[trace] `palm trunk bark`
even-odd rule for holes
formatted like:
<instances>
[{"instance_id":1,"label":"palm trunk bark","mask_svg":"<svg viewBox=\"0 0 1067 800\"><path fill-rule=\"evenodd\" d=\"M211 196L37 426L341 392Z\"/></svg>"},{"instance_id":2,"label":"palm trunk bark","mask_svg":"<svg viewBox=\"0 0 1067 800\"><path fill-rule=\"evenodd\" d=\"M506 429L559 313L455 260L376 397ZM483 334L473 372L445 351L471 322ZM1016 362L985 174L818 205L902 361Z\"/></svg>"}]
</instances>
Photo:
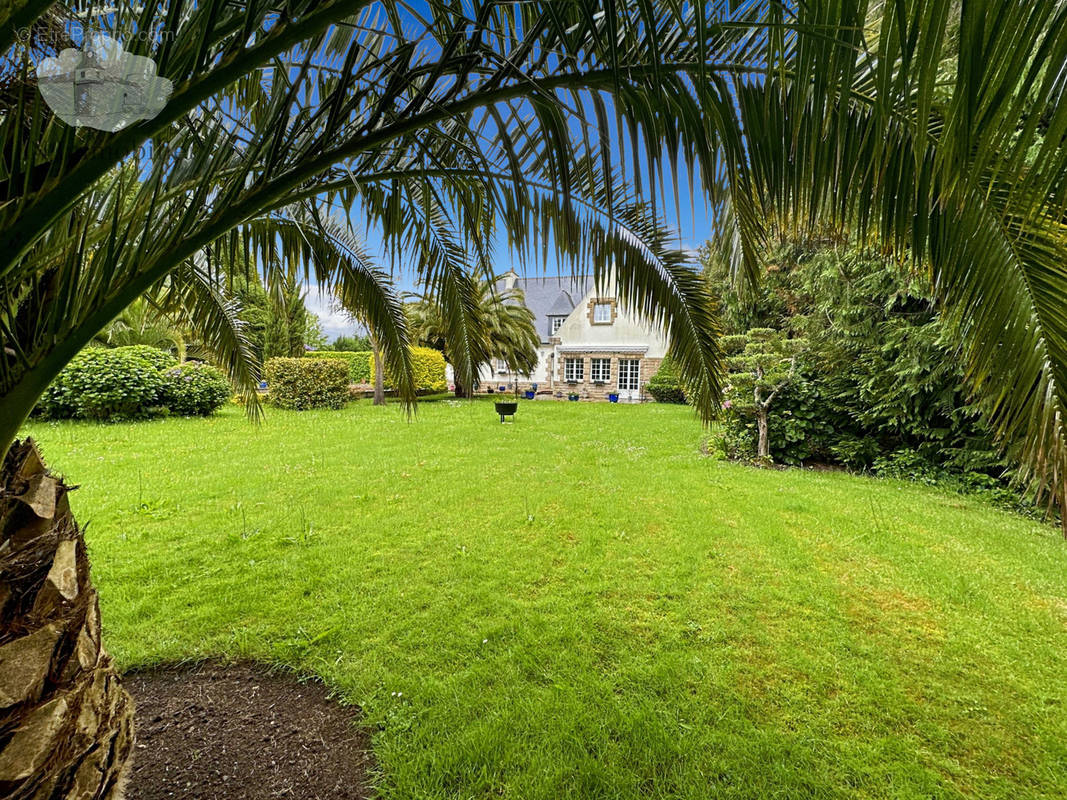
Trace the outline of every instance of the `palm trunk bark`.
<instances>
[{"instance_id":1,"label":"palm trunk bark","mask_svg":"<svg viewBox=\"0 0 1067 800\"><path fill-rule=\"evenodd\" d=\"M69 486L48 473L33 442L14 442L0 467L0 796L37 799L54 798L97 800L120 798L133 744L133 703L121 686L110 658L102 646L98 597L91 581L85 544L68 503Z\"/></svg>"},{"instance_id":2,"label":"palm trunk bark","mask_svg":"<svg viewBox=\"0 0 1067 800\"><path fill-rule=\"evenodd\" d=\"M385 405L384 384L384 373L380 349L379 348L377 338L372 332L370 336L372 350L374 373L373 405L378 406Z\"/></svg>"}]
</instances>

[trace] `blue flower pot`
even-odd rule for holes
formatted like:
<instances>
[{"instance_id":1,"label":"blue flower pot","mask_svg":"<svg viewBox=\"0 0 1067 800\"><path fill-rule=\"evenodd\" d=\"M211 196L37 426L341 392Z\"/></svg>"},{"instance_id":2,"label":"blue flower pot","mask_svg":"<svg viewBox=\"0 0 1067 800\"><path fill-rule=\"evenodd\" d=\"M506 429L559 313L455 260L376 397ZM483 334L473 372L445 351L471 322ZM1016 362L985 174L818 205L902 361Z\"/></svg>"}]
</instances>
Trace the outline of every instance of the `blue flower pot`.
<instances>
[{"instance_id":1,"label":"blue flower pot","mask_svg":"<svg viewBox=\"0 0 1067 800\"><path fill-rule=\"evenodd\" d=\"M615 393L610 393L608 396L609 402L614 403L618 403L619 399L619 395Z\"/></svg>"},{"instance_id":2,"label":"blue flower pot","mask_svg":"<svg viewBox=\"0 0 1067 800\"><path fill-rule=\"evenodd\" d=\"M535 392L533 391L528 390L524 392L526 399L533 400L535 397Z\"/></svg>"}]
</instances>

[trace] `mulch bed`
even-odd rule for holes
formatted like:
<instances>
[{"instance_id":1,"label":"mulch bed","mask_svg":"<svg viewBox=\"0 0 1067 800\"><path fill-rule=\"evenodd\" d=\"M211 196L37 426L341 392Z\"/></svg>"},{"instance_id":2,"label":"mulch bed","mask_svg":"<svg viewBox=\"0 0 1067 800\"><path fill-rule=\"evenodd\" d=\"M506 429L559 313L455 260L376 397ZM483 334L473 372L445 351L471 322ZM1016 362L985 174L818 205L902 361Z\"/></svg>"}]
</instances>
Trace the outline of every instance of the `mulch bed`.
<instances>
[{"instance_id":1,"label":"mulch bed","mask_svg":"<svg viewBox=\"0 0 1067 800\"><path fill-rule=\"evenodd\" d=\"M358 726L359 709L342 707L329 699L321 683L299 682L293 675L250 663L226 665L207 663L126 675L122 682L136 702L136 744L133 766L127 789L126 800L265 800L270 797L291 800L359 800L372 797L369 773L373 766L367 732Z\"/></svg>"}]
</instances>

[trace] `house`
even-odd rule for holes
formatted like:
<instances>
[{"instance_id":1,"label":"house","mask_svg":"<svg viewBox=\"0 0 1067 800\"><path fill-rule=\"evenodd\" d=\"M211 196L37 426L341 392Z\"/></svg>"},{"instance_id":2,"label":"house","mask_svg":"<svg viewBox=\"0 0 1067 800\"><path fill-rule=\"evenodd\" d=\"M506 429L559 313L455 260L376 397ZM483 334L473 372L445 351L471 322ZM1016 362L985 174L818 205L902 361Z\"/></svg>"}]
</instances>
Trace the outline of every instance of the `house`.
<instances>
[{"instance_id":1,"label":"house","mask_svg":"<svg viewBox=\"0 0 1067 800\"><path fill-rule=\"evenodd\" d=\"M621 401L639 402L648 398L645 386L658 369L668 349L668 342L664 334L627 310L615 295L611 282L598 293L591 277L520 277L511 270L497 282L497 291L522 290L525 304L533 314L541 342L537 366L530 375L513 376L500 360L484 369L480 377L483 390L504 385L511 387L516 377L520 391L535 388L538 393L563 397L575 392L583 399L608 399L608 394L618 394Z\"/></svg>"}]
</instances>

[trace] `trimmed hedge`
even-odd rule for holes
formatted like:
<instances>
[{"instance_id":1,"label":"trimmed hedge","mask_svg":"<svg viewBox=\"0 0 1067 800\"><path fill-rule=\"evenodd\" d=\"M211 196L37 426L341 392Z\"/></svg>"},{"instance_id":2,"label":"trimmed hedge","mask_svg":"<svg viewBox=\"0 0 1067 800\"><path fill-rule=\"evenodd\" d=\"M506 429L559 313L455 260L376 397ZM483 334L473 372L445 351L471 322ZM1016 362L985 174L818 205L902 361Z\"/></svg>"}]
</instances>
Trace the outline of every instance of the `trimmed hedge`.
<instances>
[{"instance_id":1,"label":"trimmed hedge","mask_svg":"<svg viewBox=\"0 0 1067 800\"><path fill-rule=\"evenodd\" d=\"M421 347L410 347L416 391L420 393L433 393L442 392L447 389L447 382L445 378L445 361L441 352L431 348ZM310 353L310 358L321 359L343 360L348 364L349 380L353 383L373 383L373 357L370 351L326 351ZM385 388L394 388L387 366L383 375Z\"/></svg>"},{"instance_id":2,"label":"trimmed hedge","mask_svg":"<svg viewBox=\"0 0 1067 800\"><path fill-rule=\"evenodd\" d=\"M226 403L232 394L230 383L226 376L218 369L209 365L190 362L165 369L162 373L165 384L162 393L162 401L172 413L185 416L208 416Z\"/></svg>"},{"instance_id":3,"label":"trimmed hedge","mask_svg":"<svg viewBox=\"0 0 1067 800\"><path fill-rule=\"evenodd\" d=\"M315 408L342 408L348 400L349 370L348 365L344 360L323 358L274 358L267 361L264 372L268 385L268 402L278 407L296 410L303 410Z\"/></svg>"},{"instance_id":4,"label":"trimmed hedge","mask_svg":"<svg viewBox=\"0 0 1067 800\"><path fill-rule=\"evenodd\" d=\"M663 360L658 371L648 382L647 389L657 402L664 403L682 404L686 403L685 391L678 372L670 357L666 356Z\"/></svg>"},{"instance_id":5,"label":"trimmed hedge","mask_svg":"<svg viewBox=\"0 0 1067 800\"><path fill-rule=\"evenodd\" d=\"M75 418L101 420L143 417L158 411L164 386L164 377L139 346L113 349L91 348L80 351L61 372L45 392L37 406L38 412L52 419Z\"/></svg>"},{"instance_id":6,"label":"trimmed hedge","mask_svg":"<svg viewBox=\"0 0 1067 800\"><path fill-rule=\"evenodd\" d=\"M350 383L368 383L372 381L371 370L371 353L367 351L318 351L309 353L309 357L315 358L344 360L348 366Z\"/></svg>"},{"instance_id":7,"label":"trimmed hedge","mask_svg":"<svg viewBox=\"0 0 1067 800\"><path fill-rule=\"evenodd\" d=\"M410 351L415 388L417 393L435 393L447 391L447 382L445 376L445 361L442 353L432 348L422 347L411 347ZM384 371L385 386L392 388L389 371L387 366Z\"/></svg>"}]
</instances>

